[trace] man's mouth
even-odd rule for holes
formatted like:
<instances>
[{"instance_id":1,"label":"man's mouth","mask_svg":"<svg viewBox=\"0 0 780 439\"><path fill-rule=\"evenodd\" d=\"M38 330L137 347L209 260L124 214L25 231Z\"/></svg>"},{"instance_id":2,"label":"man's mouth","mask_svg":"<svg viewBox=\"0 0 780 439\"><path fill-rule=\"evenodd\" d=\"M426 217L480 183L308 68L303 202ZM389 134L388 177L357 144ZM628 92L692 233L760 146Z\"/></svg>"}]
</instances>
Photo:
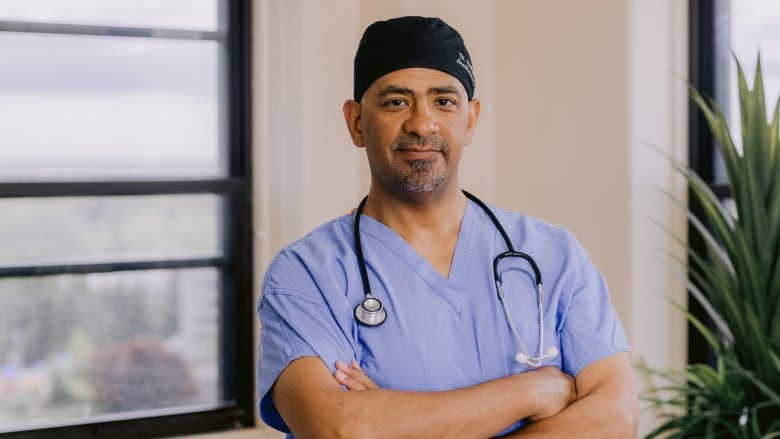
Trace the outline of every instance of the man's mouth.
<instances>
[{"instance_id":1,"label":"man's mouth","mask_svg":"<svg viewBox=\"0 0 780 439\"><path fill-rule=\"evenodd\" d=\"M405 158L416 159L431 159L440 155L442 151L435 149L430 149L408 148L397 149L396 152Z\"/></svg>"},{"instance_id":2,"label":"man's mouth","mask_svg":"<svg viewBox=\"0 0 780 439\"><path fill-rule=\"evenodd\" d=\"M431 136L424 138L401 138L396 141L393 146L395 151L400 153L409 154L430 155L438 153L445 153L447 150L447 145L445 140L435 136Z\"/></svg>"},{"instance_id":3,"label":"man's mouth","mask_svg":"<svg viewBox=\"0 0 780 439\"><path fill-rule=\"evenodd\" d=\"M396 150L402 152L423 153L434 153L441 152L441 149L427 148L402 147Z\"/></svg>"}]
</instances>

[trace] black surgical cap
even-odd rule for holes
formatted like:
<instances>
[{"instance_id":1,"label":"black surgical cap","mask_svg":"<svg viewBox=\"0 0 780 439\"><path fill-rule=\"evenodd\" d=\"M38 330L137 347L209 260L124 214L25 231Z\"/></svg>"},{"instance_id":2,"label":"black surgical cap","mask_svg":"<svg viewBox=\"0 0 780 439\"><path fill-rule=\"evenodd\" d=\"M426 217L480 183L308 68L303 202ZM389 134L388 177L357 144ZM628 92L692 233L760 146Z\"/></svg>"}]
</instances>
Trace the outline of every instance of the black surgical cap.
<instances>
[{"instance_id":1,"label":"black surgical cap","mask_svg":"<svg viewBox=\"0 0 780 439\"><path fill-rule=\"evenodd\" d=\"M388 73L405 68L426 68L435 69L451 75L459 80L465 87L469 101L473 98L475 84L471 60L462 38L458 32L439 18L408 16L373 23L365 30L354 59L354 100L359 101L373 82Z\"/></svg>"}]
</instances>

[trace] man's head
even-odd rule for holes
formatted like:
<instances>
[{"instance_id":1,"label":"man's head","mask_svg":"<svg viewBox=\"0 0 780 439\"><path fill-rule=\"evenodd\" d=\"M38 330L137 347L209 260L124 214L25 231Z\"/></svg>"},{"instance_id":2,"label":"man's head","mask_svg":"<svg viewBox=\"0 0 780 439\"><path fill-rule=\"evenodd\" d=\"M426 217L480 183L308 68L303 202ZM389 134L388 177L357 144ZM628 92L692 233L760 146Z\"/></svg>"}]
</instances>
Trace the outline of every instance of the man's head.
<instances>
[{"instance_id":1,"label":"man's head","mask_svg":"<svg viewBox=\"0 0 780 439\"><path fill-rule=\"evenodd\" d=\"M409 194L458 189L458 165L464 145L469 144L479 115L479 100L473 99L474 79L469 55L459 34L439 18L403 17L375 23L366 29L355 57L355 80L354 99L344 103L344 116L354 144L366 149L372 177L372 190Z\"/></svg>"},{"instance_id":2,"label":"man's head","mask_svg":"<svg viewBox=\"0 0 780 439\"><path fill-rule=\"evenodd\" d=\"M453 76L461 82L466 90L469 101L473 98L475 83L470 56L459 33L439 18L432 18L413 16L408 16L373 23L365 30L354 59L354 100L359 102L366 90L375 80L390 72L406 68L428 68L438 70Z\"/></svg>"}]
</instances>

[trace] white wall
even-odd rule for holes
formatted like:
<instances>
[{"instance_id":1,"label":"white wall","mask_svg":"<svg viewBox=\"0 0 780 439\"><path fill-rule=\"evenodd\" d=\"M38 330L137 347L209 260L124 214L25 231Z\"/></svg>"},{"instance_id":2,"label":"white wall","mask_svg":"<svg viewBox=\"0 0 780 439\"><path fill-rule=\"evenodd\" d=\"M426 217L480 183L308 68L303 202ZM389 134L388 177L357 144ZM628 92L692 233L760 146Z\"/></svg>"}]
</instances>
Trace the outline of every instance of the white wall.
<instances>
[{"instance_id":1,"label":"white wall","mask_svg":"<svg viewBox=\"0 0 780 439\"><path fill-rule=\"evenodd\" d=\"M632 359L658 366L678 366L685 363L684 322L663 297L684 298L683 290L665 261L670 259L664 252L681 253L664 227L684 236L685 218L662 193L663 189L684 200L685 184L670 171L669 163L648 144L678 159L686 158L686 92L682 78L687 74L687 3L676 0L495 0L478 2L466 0L255 0L255 77L254 88L257 280L274 253L315 226L352 208L368 190L368 172L363 152L351 145L341 114L341 104L352 92L352 58L363 28L375 20L406 14L440 16L461 32L472 55L477 80L476 95L482 102L482 113L475 138L463 158L461 176L464 187L497 204L569 227L586 247L610 285L613 300L633 347ZM643 419L643 432L651 420Z\"/></svg>"}]
</instances>

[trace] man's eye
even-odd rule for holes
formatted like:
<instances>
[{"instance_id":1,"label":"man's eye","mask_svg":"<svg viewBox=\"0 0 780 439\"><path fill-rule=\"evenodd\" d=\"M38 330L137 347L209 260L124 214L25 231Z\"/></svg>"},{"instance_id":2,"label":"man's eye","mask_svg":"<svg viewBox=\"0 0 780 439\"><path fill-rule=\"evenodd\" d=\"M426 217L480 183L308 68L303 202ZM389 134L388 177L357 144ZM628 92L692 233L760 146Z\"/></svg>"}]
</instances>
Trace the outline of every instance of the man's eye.
<instances>
[{"instance_id":1,"label":"man's eye","mask_svg":"<svg viewBox=\"0 0 780 439\"><path fill-rule=\"evenodd\" d=\"M451 99L447 98L441 98L437 100L437 104L440 106L447 106L454 105L454 103Z\"/></svg>"},{"instance_id":2,"label":"man's eye","mask_svg":"<svg viewBox=\"0 0 780 439\"><path fill-rule=\"evenodd\" d=\"M393 98L395 99L390 99L386 101L385 101L383 105L389 107L400 107L406 105L406 102L401 98Z\"/></svg>"}]
</instances>

